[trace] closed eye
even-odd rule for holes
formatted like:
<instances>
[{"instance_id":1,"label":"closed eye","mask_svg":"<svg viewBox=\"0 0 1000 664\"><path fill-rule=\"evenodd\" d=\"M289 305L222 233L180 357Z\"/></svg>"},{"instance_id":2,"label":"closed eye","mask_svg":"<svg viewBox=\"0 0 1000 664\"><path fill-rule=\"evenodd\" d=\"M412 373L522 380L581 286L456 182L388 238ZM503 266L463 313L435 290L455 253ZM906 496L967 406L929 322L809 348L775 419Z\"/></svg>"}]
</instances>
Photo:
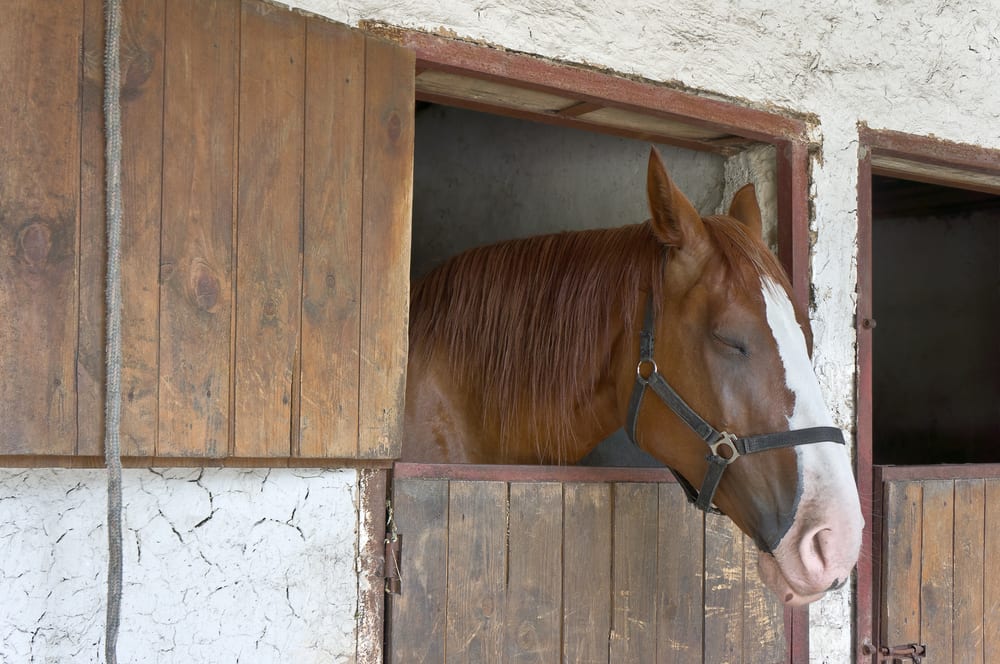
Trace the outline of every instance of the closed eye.
<instances>
[{"instance_id":1,"label":"closed eye","mask_svg":"<svg viewBox=\"0 0 1000 664\"><path fill-rule=\"evenodd\" d=\"M749 357L750 355L748 348L745 344L730 337L717 333L713 333L712 336L715 341L723 346L728 350L737 353L743 357Z\"/></svg>"}]
</instances>

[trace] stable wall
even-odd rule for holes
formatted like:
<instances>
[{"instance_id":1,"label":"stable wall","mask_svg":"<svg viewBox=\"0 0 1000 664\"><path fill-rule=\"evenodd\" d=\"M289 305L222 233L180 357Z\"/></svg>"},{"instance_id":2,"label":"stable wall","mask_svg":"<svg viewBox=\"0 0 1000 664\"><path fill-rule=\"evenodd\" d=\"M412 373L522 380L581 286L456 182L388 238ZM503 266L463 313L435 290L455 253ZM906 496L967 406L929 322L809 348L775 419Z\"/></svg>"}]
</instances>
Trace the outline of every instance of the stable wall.
<instances>
[{"instance_id":1,"label":"stable wall","mask_svg":"<svg viewBox=\"0 0 1000 664\"><path fill-rule=\"evenodd\" d=\"M1000 89L994 84L1000 64L1000 14L975 0L945 2L859 3L849 0L826 2L753 0L735 5L725 1L609 4L598 0L556 3L540 0L470 3L457 0L417 0L388 4L371 0L299 0L291 4L352 24L370 21L445 34L549 58L609 70L730 98L758 107L777 107L813 116L817 149L812 162L813 221L812 272L812 313L817 374L837 424L851 432L855 423L856 337L858 123L1000 149ZM810 659L816 663L840 664L852 660L851 597L842 590L811 606Z\"/></svg>"},{"instance_id":2,"label":"stable wall","mask_svg":"<svg viewBox=\"0 0 1000 664\"><path fill-rule=\"evenodd\" d=\"M289 3L352 25L369 20L467 38L541 56L619 72L739 100L757 107L777 107L814 116L817 151L812 162L813 215L813 325L816 338L815 366L838 425L850 430L854 423L855 341L854 325L856 270L858 123L1000 149L1000 89L994 84L1000 61L1000 15L976 0L882 4L836 0L820 5L802 0L779 3L757 0L735 6L726 1L637 3L621 6L593 0L565 3L530 0L472 3L456 0L412 0L405 2L307 0ZM851 599L845 590L811 606L811 661L838 664L851 660ZM4 496L20 495L21 474L3 476ZM100 493L104 477L99 473L79 479L86 491ZM54 548L59 535L50 530L38 542ZM58 505L44 504L48 520L58 518ZM96 523L104 507L94 504L88 523ZM21 471L34 482L51 471ZM100 579L92 584L100 592Z\"/></svg>"}]
</instances>

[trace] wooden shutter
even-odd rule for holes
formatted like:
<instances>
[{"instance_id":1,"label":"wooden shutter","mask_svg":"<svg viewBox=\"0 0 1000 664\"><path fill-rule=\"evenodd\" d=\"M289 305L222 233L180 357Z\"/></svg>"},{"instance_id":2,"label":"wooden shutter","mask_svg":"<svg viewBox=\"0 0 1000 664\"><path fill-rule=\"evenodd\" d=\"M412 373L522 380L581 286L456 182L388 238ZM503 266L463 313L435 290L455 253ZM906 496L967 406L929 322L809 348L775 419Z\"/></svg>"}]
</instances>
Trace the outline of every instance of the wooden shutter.
<instances>
[{"instance_id":1,"label":"wooden shutter","mask_svg":"<svg viewBox=\"0 0 1000 664\"><path fill-rule=\"evenodd\" d=\"M123 186L123 452L142 457L389 459L398 456L405 371L413 133L413 52L352 29L254 0L138 0L124 4L122 51ZM104 232L101 2L38 3L18 0L0 29L0 82L9 93L0 100L0 234L0 368L0 454L96 456L102 454L104 382Z\"/></svg>"}]
</instances>

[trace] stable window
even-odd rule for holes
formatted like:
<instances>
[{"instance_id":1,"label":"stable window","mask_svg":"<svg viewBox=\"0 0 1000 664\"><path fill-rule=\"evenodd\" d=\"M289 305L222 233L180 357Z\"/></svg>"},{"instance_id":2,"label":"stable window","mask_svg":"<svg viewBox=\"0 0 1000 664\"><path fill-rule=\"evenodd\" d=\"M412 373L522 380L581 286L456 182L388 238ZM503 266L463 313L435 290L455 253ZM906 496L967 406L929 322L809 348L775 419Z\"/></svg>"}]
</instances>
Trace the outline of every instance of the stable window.
<instances>
[{"instance_id":1,"label":"stable window","mask_svg":"<svg viewBox=\"0 0 1000 664\"><path fill-rule=\"evenodd\" d=\"M665 470L396 464L391 477L392 529L403 541L398 594L390 594L387 606L386 661L438 660L455 653L492 652L509 656L618 661L652 659L657 649L694 661L719 661L746 653L778 659L807 659L807 610L785 611L757 581L754 547L727 519L694 511ZM673 177L704 214L713 213L731 194L720 187L727 174L735 187L755 179L763 207L771 212L770 240L792 277L796 298L805 303L808 296L808 150L802 121L684 94L654 85L418 33L403 33L402 41L416 50L416 108L412 273L414 278L461 249L546 232L637 223L649 217L645 194L645 163L651 142L659 147ZM392 578L396 558L385 562ZM485 215L487 224L469 223Z\"/></svg>"}]
</instances>

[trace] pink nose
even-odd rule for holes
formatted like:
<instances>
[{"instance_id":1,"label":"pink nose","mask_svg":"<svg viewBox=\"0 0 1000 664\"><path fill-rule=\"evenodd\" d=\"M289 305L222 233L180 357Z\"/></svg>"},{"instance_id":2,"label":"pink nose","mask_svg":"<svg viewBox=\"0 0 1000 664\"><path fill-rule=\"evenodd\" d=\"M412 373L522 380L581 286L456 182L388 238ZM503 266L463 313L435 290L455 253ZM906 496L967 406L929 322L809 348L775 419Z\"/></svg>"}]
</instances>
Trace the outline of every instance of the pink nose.
<instances>
[{"instance_id":1,"label":"pink nose","mask_svg":"<svg viewBox=\"0 0 1000 664\"><path fill-rule=\"evenodd\" d=\"M844 584L854 562L845 560L843 538L838 538L834 530L828 527L819 527L803 536L800 545L800 552L803 568L805 585L815 591L823 591L836 588Z\"/></svg>"}]
</instances>

